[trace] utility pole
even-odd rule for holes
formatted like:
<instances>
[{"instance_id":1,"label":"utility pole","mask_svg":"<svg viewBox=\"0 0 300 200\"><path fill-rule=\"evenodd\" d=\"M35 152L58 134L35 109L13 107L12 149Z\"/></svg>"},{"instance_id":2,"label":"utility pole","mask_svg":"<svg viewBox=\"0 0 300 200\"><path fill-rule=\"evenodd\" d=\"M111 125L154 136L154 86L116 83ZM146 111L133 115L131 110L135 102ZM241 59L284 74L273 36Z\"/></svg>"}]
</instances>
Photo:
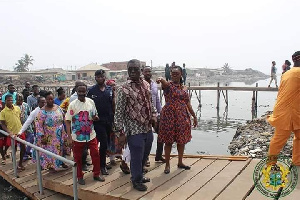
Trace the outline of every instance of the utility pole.
<instances>
[{"instance_id":1,"label":"utility pole","mask_svg":"<svg viewBox=\"0 0 300 200\"><path fill-rule=\"evenodd\" d=\"M151 61L151 69L152 67L152 59Z\"/></svg>"}]
</instances>

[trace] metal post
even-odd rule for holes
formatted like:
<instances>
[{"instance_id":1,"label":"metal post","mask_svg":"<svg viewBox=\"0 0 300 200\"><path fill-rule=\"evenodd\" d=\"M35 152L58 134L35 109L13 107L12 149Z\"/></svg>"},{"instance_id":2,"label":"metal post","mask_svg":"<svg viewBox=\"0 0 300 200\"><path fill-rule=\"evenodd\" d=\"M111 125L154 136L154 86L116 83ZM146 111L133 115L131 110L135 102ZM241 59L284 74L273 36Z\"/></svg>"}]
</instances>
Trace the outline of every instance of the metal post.
<instances>
[{"instance_id":1,"label":"metal post","mask_svg":"<svg viewBox=\"0 0 300 200\"><path fill-rule=\"evenodd\" d=\"M12 146L11 144L12 148L12 153L11 151L12 155L12 159L14 172L15 177L18 177L17 170L16 155L15 141L12 137L11 139L11 142Z\"/></svg>"},{"instance_id":2,"label":"metal post","mask_svg":"<svg viewBox=\"0 0 300 200\"><path fill-rule=\"evenodd\" d=\"M78 196L77 185L77 168L76 164L72 167L73 173L73 192L74 200L78 200Z\"/></svg>"},{"instance_id":3,"label":"metal post","mask_svg":"<svg viewBox=\"0 0 300 200\"><path fill-rule=\"evenodd\" d=\"M43 191L42 178L41 170L40 159L40 154L38 150L35 150L36 152L37 170L38 182L39 187L40 195L43 195Z\"/></svg>"}]
</instances>

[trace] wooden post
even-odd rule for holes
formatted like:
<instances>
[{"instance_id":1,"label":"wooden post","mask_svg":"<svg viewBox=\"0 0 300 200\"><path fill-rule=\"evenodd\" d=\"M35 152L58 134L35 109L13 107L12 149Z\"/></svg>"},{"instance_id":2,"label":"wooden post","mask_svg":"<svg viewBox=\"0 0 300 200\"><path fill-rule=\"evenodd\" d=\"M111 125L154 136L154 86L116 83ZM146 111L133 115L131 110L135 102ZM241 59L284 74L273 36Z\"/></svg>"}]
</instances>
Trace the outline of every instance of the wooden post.
<instances>
[{"instance_id":1,"label":"wooden post","mask_svg":"<svg viewBox=\"0 0 300 200\"><path fill-rule=\"evenodd\" d=\"M219 111L220 99L220 93L219 86L220 88L220 84L218 81L217 86L218 87L217 94L217 108Z\"/></svg>"},{"instance_id":2,"label":"wooden post","mask_svg":"<svg viewBox=\"0 0 300 200\"><path fill-rule=\"evenodd\" d=\"M256 118L255 117L255 91L253 91L252 102L252 110L251 108L252 112L252 119Z\"/></svg>"},{"instance_id":3,"label":"wooden post","mask_svg":"<svg viewBox=\"0 0 300 200\"><path fill-rule=\"evenodd\" d=\"M256 116L257 118L257 114L258 108L257 109L258 106L258 91L256 91L255 104L255 108ZM256 83L256 87L258 87L258 83Z\"/></svg>"},{"instance_id":4,"label":"wooden post","mask_svg":"<svg viewBox=\"0 0 300 200\"><path fill-rule=\"evenodd\" d=\"M199 106L201 109L202 105L201 94L201 90L199 90ZM199 81L199 85L200 87L200 83Z\"/></svg>"},{"instance_id":5,"label":"wooden post","mask_svg":"<svg viewBox=\"0 0 300 200\"><path fill-rule=\"evenodd\" d=\"M228 107L228 90L226 90L226 104Z\"/></svg>"}]
</instances>

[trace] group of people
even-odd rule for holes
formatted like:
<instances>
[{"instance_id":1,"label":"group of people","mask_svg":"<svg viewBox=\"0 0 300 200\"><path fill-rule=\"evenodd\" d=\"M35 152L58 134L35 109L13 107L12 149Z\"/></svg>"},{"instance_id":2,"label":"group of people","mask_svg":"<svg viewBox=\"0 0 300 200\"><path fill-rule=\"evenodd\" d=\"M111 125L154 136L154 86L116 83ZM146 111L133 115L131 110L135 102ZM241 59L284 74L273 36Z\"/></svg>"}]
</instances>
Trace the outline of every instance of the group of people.
<instances>
[{"instance_id":1,"label":"group of people","mask_svg":"<svg viewBox=\"0 0 300 200\"><path fill-rule=\"evenodd\" d=\"M268 87L270 87L273 80L274 80L275 84L275 85L278 89L277 78L276 72L277 74L276 62L274 61L272 61L271 72L271 79L269 84ZM289 67L291 66L291 62L289 60L285 60L284 64L282 66L282 74L283 74L292 68Z\"/></svg>"},{"instance_id":2,"label":"group of people","mask_svg":"<svg viewBox=\"0 0 300 200\"><path fill-rule=\"evenodd\" d=\"M171 79L171 69L176 66L175 62L172 62L171 66L168 65L170 64L166 64L165 71L165 77L166 81L172 80ZM182 79L183 85L186 85L187 71L186 73L185 63L183 63L182 74Z\"/></svg>"},{"instance_id":3,"label":"group of people","mask_svg":"<svg viewBox=\"0 0 300 200\"><path fill-rule=\"evenodd\" d=\"M152 146L154 132L158 134L157 147L155 161L165 163L164 174L170 173L170 155L173 143L177 143L178 157L178 168L189 170L190 166L183 164L183 156L185 144L191 140L191 126L197 126L197 118L192 108L187 90L184 84L183 69L174 63L170 68L170 81L160 77L156 80L152 80L152 69L148 66L142 68L140 60L129 60L127 67L128 73L128 79L124 84L117 86L114 80L107 80L105 70L96 70L95 75L96 84L89 88L82 81L77 81L70 97L66 97L66 93L62 88L58 88L56 97L51 91L40 91L37 85L30 87L30 83L26 83L22 94L15 91L14 85L10 84L6 93L2 95L2 110L0 114L1 128L13 137L19 137L40 147L61 156L73 155L74 160L77 164L77 175L79 184L84 185L86 181L82 178L90 163L86 160L89 154L91 158L93 167L93 180L98 181L105 181L104 175L109 175L109 169L116 164L115 159L122 159L120 167L124 173L131 174L131 179L133 186L136 190L143 191L147 190L145 183L151 180L145 176L149 162L149 156ZM43 169L56 170L60 168L68 168L67 164L40 152L40 160L36 161L36 152L20 143L20 159L17 170L26 170L22 160L30 159L34 162L40 162ZM10 138L0 134L0 148L3 166L8 156L7 151L10 145ZM158 84L161 84L166 104L162 107L158 92ZM130 152L130 167L123 158L122 154L125 148ZM106 157L110 157L110 162L106 163ZM163 158L163 148L166 152Z\"/></svg>"}]
</instances>

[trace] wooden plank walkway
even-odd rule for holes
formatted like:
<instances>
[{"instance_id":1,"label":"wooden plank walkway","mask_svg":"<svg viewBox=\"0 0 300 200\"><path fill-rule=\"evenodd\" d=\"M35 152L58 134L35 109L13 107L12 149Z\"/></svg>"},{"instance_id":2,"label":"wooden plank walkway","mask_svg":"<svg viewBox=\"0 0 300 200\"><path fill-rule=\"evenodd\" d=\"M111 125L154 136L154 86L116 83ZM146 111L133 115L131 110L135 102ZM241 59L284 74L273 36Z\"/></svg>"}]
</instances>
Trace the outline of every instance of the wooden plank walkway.
<instances>
[{"instance_id":1,"label":"wooden plank walkway","mask_svg":"<svg viewBox=\"0 0 300 200\"><path fill-rule=\"evenodd\" d=\"M114 166L113 169L109 170L110 174L106 178L106 182L97 182L93 181L91 171L85 173L86 185L82 186L78 185L78 194L80 199L95 199L99 200L104 199L112 200L117 199L136 199L147 200L154 199L175 200L179 199L204 200L236 200L240 199L253 200L260 200L269 199L261 194L255 189L251 191L253 184L252 178L254 169L259 160L242 157L238 157L214 156L192 156L184 158L184 162L192 167L191 170L186 171L177 168L177 157L172 157L171 162L171 172L167 175L163 173L164 168L164 164L154 162L154 157L150 156L151 165L146 176L151 178L151 182L147 183L148 189L146 192L140 192L133 189L130 180L130 175L126 175L122 173L118 165ZM0 175L17 188L26 194L29 198L37 200L41 199L46 200L53 199L57 200L66 199L72 199L72 173L71 169L55 172L43 171L43 182L45 189L44 195L39 195L36 177L35 165L28 161L26 164L26 170L19 173L19 178L14 178L13 173L12 164L9 160L5 166L0 166ZM299 199L300 189L299 182L296 188L289 196L281 199L295 200ZM91 165L89 170L93 170Z\"/></svg>"}]
</instances>

